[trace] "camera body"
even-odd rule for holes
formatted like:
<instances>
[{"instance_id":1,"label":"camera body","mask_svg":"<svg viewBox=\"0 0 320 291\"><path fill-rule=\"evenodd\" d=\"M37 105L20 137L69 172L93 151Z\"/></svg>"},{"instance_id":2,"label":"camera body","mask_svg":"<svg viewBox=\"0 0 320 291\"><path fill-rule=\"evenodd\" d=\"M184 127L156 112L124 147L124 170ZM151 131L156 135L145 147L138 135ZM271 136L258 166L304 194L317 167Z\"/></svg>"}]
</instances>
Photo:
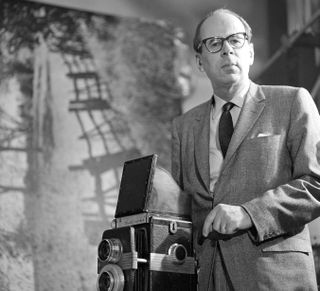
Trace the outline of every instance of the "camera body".
<instances>
[{"instance_id":1,"label":"camera body","mask_svg":"<svg viewBox=\"0 0 320 291\"><path fill-rule=\"evenodd\" d=\"M139 217L138 220L145 220L145 222L134 226L134 222L130 225L104 231L98 251L98 273L102 274L104 270L111 272L118 272L112 269L112 264L117 264L121 269L123 273L122 279L123 283L123 289L117 290L136 291L144 291L151 290L155 291L170 290L179 290L183 291L192 290L196 290L195 267L191 238L191 223L180 219L145 215L144 217ZM116 257L119 249L121 249L122 253L118 260ZM105 253L109 254L108 259ZM121 276L115 275L116 278ZM118 243L118 247L114 245Z\"/></svg>"},{"instance_id":2,"label":"camera body","mask_svg":"<svg viewBox=\"0 0 320 291\"><path fill-rule=\"evenodd\" d=\"M97 287L98 291L164 291L192 291L197 289L196 264L192 241L192 223L188 217L189 207L188 197L184 197L169 173L161 169L156 168L156 154L138 159L125 162L121 182L115 218L113 222L113 228L104 231L98 249L98 274ZM164 199L163 195L170 195L169 199ZM140 196L136 200L134 196ZM161 194L161 199L157 196Z\"/></svg>"}]
</instances>

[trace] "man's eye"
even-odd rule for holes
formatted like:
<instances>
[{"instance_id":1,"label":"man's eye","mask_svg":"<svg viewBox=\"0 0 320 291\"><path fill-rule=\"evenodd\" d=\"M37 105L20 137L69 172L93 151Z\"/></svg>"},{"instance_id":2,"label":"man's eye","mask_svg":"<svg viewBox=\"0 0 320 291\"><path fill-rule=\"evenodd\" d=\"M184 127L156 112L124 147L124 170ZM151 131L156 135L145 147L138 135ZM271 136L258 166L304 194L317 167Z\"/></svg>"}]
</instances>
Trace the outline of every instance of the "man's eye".
<instances>
[{"instance_id":1,"label":"man's eye","mask_svg":"<svg viewBox=\"0 0 320 291\"><path fill-rule=\"evenodd\" d=\"M213 40L209 40L207 43L208 46L213 48L218 47L220 46L221 42L222 41Z\"/></svg>"},{"instance_id":2,"label":"man's eye","mask_svg":"<svg viewBox=\"0 0 320 291\"><path fill-rule=\"evenodd\" d=\"M230 44L234 44L235 45L241 43L241 39L237 38L230 38L229 41Z\"/></svg>"}]
</instances>

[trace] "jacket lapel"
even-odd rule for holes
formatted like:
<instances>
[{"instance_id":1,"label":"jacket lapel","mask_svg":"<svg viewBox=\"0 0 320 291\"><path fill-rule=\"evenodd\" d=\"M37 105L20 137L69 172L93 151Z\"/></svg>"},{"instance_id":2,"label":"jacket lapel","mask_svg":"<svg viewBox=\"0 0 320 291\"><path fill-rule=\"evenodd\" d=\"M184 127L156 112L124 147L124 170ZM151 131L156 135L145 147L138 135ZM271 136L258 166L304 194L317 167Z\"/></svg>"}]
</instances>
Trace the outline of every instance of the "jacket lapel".
<instances>
[{"instance_id":1,"label":"jacket lapel","mask_svg":"<svg viewBox=\"0 0 320 291\"><path fill-rule=\"evenodd\" d=\"M210 120L211 104L211 100L204 104L204 109L201 114L197 115L194 130L194 137L195 157L196 167L198 171L204 185L207 191L209 192L210 175L209 172L209 149L210 127Z\"/></svg>"},{"instance_id":2,"label":"jacket lapel","mask_svg":"<svg viewBox=\"0 0 320 291\"><path fill-rule=\"evenodd\" d=\"M228 164L238 148L253 126L261 114L265 106L265 97L257 85L253 83L251 83L249 90L237 123L231 140L229 146L222 168L221 173L225 169Z\"/></svg>"}]
</instances>

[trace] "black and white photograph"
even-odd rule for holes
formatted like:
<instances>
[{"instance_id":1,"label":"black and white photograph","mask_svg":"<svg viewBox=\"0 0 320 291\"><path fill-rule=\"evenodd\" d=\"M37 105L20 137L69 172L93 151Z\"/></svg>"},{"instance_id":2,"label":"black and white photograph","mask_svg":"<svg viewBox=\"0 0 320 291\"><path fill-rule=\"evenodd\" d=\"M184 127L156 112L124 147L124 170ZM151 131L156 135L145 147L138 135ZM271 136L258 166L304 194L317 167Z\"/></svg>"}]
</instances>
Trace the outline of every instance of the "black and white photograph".
<instances>
[{"instance_id":1,"label":"black and white photograph","mask_svg":"<svg viewBox=\"0 0 320 291\"><path fill-rule=\"evenodd\" d=\"M197 0L0 0L0 291L299 291L320 291L320 0Z\"/></svg>"}]
</instances>

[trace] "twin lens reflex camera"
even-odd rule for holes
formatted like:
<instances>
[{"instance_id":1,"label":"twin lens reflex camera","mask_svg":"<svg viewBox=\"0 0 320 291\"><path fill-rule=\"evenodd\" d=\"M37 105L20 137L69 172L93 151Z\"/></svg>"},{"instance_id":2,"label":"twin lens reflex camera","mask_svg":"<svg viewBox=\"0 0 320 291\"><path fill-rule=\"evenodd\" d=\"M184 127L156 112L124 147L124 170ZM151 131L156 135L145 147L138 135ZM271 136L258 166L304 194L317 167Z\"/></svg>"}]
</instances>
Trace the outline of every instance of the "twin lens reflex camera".
<instances>
[{"instance_id":1,"label":"twin lens reflex camera","mask_svg":"<svg viewBox=\"0 0 320 291\"><path fill-rule=\"evenodd\" d=\"M183 193L169 173L156 165L158 156L154 154L125 162L121 179L117 204L112 229L108 229L103 232L101 241L98 246L97 273L98 271L97 286L97 291L196 291L196 263L192 241L192 224L190 220L190 204L189 197Z\"/></svg>"}]
</instances>

